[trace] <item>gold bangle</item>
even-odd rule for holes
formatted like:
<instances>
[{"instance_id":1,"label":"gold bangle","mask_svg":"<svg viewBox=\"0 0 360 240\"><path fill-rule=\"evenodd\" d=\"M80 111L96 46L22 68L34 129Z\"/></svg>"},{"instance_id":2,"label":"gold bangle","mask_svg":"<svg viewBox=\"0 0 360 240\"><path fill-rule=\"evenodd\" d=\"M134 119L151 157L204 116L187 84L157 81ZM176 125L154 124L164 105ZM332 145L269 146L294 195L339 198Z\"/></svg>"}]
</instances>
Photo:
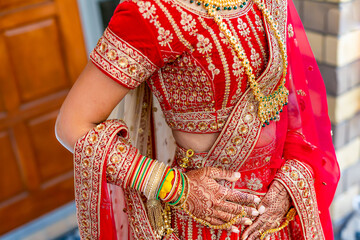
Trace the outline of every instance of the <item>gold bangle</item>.
<instances>
[{"instance_id":1,"label":"gold bangle","mask_svg":"<svg viewBox=\"0 0 360 240\"><path fill-rule=\"evenodd\" d=\"M156 173L155 170L152 174L148 183L149 185L146 187L150 187L146 189L145 196L148 198L146 199L151 199L155 197L155 192L158 186L160 179L163 175L160 174L165 168L166 165L161 162L157 162L158 166L157 165L157 169Z\"/></svg>"},{"instance_id":2,"label":"gold bangle","mask_svg":"<svg viewBox=\"0 0 360 240\"><path fill-rule=\"evenodd\" d=\"M260 238L261 240L265 238L267 234L271 234L277 232L281 230L287 226L288 226L289 222L293 220L294 219L296 215L296 211L295 208L291 208L287 214L286 216L286 220L284 222L280 227L272 229L267 230L263 233L262 233Z\"/></svg>"}]
</instances>

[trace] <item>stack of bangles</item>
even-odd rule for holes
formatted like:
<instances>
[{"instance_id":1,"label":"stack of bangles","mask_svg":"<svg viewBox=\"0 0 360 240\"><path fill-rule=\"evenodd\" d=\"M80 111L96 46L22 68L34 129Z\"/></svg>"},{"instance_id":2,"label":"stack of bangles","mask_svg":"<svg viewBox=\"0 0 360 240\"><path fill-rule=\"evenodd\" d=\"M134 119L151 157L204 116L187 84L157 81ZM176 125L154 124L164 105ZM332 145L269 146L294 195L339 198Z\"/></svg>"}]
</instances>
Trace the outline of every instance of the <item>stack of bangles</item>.
<instances>
[{"instance_id":1,"label":"stack of bangles","mask_svg":"<svg viewBox=\"0 0 360 240\"><path fill-rule=\"evenodd\" d=\"M190 186L188 177L177 169L172 168L161 162L146 157L139 154L136 158L136 160L130 168L129 174L126 177L124 183L124 187L132 187L144 193L148 200L154 199L158 200L160 199L172 207L183 210L196 221L204 225L214 229L229 229L238 219L247 216L244 207L240 214L236 216L228 222L221 225L213 225L206 221L195 216L187 210L186 203L190 190ZM288 214L285 221L279 228L268 230L262 234L261 239L263 239L266 234L273 233L280 230L286 226L289 222L293 220L296 213L296 209L291 209Z\"/></svg>"},{"instance_id":2,"label":"stack of bangles","mask_svg":"<svg viewBox=\"0 0 360 240\"><path fill-rule=\"evenodd\" d=\"M188 195L189 185L189 181L185 174L181 173L179 170L170 168L170 167L163 163L139 154L133 164L124 182L124 188L129 187L134 188L143 193L147 199L160 199L172 206L179 206L185 203Z\"/></svg>"},{"instance_id":3,"label":"stack of bangles","mask_svg":"<svg viewBox=\"0 0 360 240\"><path fill-rule=\"evenodd\" d=\"M165 173L156 196L157 199L161 199L162 201L167 203L171 206L183 206L185 203L189 194L188 194L190 189L189 185L189 181L186 175L182 173L178 170L174 168L175 169L168 169Z\"/></svg>"}]
</instances>

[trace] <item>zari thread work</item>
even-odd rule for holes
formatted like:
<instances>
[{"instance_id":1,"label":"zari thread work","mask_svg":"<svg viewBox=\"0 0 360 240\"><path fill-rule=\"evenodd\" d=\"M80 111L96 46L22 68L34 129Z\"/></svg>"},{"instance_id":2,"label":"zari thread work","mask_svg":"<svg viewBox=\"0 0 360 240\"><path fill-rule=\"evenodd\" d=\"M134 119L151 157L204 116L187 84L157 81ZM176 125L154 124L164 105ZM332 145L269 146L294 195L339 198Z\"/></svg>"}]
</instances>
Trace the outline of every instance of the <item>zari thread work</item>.
<instances>
[{"instance_id":1,"label":"zari thread work","mask_svg":"<svg viewBox=\"0 0 360 240\"><path fill-rule=\"evenodd\" d=\"M223 0L203 0L201 1L197 1L197 5L201 5L207 10L209 15L212 16L222 32L226 37L235 51L237 56L242 64L248 77L248 81L256 100L259 102L258 115L263 127L270 124L272 120L277 121L280 119L279 115L285 105L287 105L289 92L285 86L287 71L287 56L285 42L280 36L280 33L268 9L266 9L265 4L259 0L254 0L254 2L262 12L270 26L278 42L282 59L283 67L282 78L278 87L273 92L268 95L264 95L259 87L254 74L254 71L248 59L242 46L233 35L225 22L221 16L217 14L217 11L222 9L225 10L237 9L237 6L244 7L247 3L247 1L241 0L233 0L229 1Z\"/></svg>"}]
</instances>

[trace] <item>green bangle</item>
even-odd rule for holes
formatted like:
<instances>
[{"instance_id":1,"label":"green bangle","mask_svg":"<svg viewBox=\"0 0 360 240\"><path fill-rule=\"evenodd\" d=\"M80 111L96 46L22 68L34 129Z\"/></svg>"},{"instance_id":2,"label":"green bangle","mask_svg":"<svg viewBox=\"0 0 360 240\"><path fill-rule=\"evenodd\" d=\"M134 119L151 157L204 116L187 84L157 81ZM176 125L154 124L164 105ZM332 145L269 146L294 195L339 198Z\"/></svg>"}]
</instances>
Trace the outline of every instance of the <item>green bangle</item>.
<instances>
[{"instance_id":1,"label":"green bangle","mask_svg":"<svg viewBox=\"0 0 360 240\"><path fill-rule=\"evenodd\" d=\"M167 173L165 177L160 186L156 195L156 199L159 200L159 194L162 188L164 183L165 183L166 179L170 173L171 172L174 170L170 169Z\"/></svg>"},{"instance_id":2,"label":"green bangle","mask_svg":"<svg viewBox=\"0 0 360 240\"><path fill-rule=\"evenodd\" d=\"M177 204L180 200L183 194L185 186L184 181L185 183L184 177L182 173L180 173L181 177L182 184L182 188L179 198L174 203L170 203L169 201L169 204L173 206Z\"/></svg>"},{"instance_id":3,"label":"green bangle","mask_svg":"<svg viewBox=\"0 0 360 240\"><path fill-rule=\"evenodd\" d=\"M136 188L137 190L141 190L138 188L140 188L142 181L143 178L145 173L146 173L146 169L147 169L149 164L151 161L150 162L151 159L146 157L146 159L144 161L148 160L144 169L142 175L141 174L141 179L138 184Z\"/></svg>"},{"instance_id":4,"label":"green bangle","mask_svg":"<svg viewBox=\"0 0 360 240\"><path fill-rule=\"evenodd\" d=\"M146 157L144 156L141 161L142 161L139 166L136 173L134 180L134 182L132 183L132 187L133 189L136 182L139 172L140 171L142 166L143 166L144 160Z\"/></svg>"}]
</instances>

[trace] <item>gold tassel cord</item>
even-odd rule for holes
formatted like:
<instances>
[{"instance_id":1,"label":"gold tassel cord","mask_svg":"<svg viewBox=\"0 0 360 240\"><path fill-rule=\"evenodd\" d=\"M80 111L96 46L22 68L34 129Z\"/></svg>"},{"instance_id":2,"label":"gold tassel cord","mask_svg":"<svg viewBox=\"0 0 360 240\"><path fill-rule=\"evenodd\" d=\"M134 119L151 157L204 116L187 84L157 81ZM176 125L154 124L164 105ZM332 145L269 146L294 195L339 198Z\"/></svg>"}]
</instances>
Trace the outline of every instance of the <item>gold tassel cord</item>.
<instances>
[{"instance_id":1,"label":"gold tassel cord","mask_svg":"<svg viewBox=\"0 0 360 240\"><path fill-rule=\"evenodd\" d=\"M155 199L149 199L146 204L147 205L147 209L149 221L155 235L158 239L161 239L165 232L165 224L163 214L164 210L162 206L160 201Z\"/></svg>"}]
</instances>

